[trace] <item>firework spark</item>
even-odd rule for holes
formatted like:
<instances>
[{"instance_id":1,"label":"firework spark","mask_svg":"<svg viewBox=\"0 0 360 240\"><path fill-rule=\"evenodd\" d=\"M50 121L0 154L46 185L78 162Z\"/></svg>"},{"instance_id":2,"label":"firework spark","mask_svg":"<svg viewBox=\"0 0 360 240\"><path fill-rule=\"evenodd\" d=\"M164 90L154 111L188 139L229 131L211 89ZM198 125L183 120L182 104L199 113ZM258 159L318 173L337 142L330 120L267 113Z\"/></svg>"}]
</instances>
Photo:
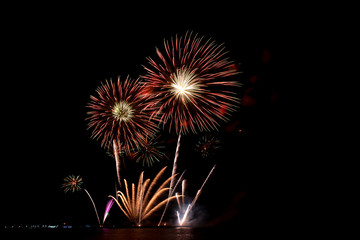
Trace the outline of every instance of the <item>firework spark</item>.
<instances>
[{"instance_id":1,"label":"firework spark","mask_svg":"<svg viewBox=\"0 0 360 240\"><path fill-rule=\"evenodd\" d=\"M138 162L142 161L143 167L146 163L148 167L152 166L154 162L158 162L162 159L167 158L167 156L160 150L164 148L166 148L160 144L159 139L160 136L152 136L154 137L149 137L145 139L145 140L141 145L140 149L139 149L135 152L133 156L136 160L136 162Z\"/></svg>"},{"instance_id":2,"label":"firework spark","mask_svg":"<svg viewBox=\"0 0 360 240\"><path fill-rule=\"evenodd\" d=\"M166 168L165 166L164 168L160 170L151 183L150 184L150 179L143 181L144 172L141 173L139 178L137 188L132 182L130 191L126 179L124 179L125 189L125 193L118 191L116 195L120 198L119 202L115 197L111 196L118 205L121 210L124 214L129 220L131 222L137 226L141 226L143 220L147 219L149 217L156 211L165 205L167 201L175 199L175 196L168 198L162 199L162 196L170 189L164 186L168 185L173 176L167 178L155 191L154 189L163 175Z\"/></svg>"},{"instance_id":3,"label":"firework spark","mask_svg":"<svg viewBox=\"0 0 360 240\"><path fill-rule=\"evenodd\" d=\"M100 220L95 203L92 198L90 194L86 189L81 187L82 183L83 185L82 178L82 177L78 176L70 175L65 178L64 179L65 182L62 184L62 188L64 188L64 191L65 193L69 191L70 190L72 190L72 192L84 190L88 196L91 201L95 211L99 225L100 226L102 226L100 222Z\"/></svg>"},{"instance_id":4,"label":"firework spark","mask_svg":"<svg viewBox=\"0 0 360 240\"><path fill-rule=\"evenodd\" d=\"M147 81L147 85L156 99L159 106L157 113L161 115L160 119L163 126L168 125L170 130L175 129L176 133L200 132L204 131L217 130L219 125L219 120L227 121L231 112L235 110L236 106L240 101L233 87L240 86L239 82L227 80L228 77L238 74L239 72L232 61L229 61L222 45L218 45L213 41L208 40L204 42L203 37L194 36L192 33L186 33L184 37L176 37L170 41L164 41L164 51L162 52L156 47L157 56L160 58L158 62L149 57L148 59L150 66L143 66L147 72L143 78Z\"/></svg>"},{"instance_id":5,"label":"firework spark","mask_svg":"<svg viewBox=\"0 0 360 240\"><path fill-rule=\"evenodd\" d=\"M62 184L62 188L64 188L64 191L65 193L71 190L72 192L79 191L82 189L81 185L83 184L82 177L78 176L70 175L64 178L64 183Z\"/></svg>"},{"instance_id":6,"label":"firework spark","mask_svg":"<svg viewBox=\"0 0 360 240\"><path fill-rule=\"evenodd\" d=\"M200 152L202 157L202 158L206 158L213 154L216 149L220 148L220 140L218 139L214 136L210 134L206 134L208 135L201 136L195 146L195 151Z\"/></svg>"}]
</instances>

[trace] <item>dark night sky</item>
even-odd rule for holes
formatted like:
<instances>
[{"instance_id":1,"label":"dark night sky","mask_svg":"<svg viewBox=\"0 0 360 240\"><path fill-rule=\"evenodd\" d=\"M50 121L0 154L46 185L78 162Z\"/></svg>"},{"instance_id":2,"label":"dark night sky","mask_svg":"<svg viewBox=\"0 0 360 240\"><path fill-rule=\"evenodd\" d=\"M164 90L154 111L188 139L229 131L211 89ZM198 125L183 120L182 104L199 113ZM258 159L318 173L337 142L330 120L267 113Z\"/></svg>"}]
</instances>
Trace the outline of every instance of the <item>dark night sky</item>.
<instances>
[{"instance_id":1,"label":"dark night sky","mask_svg":"<svg viewBox=\"0 0 360 240\"><path fill-rule=\"evenodd\" d=\"M134 78L144 73L142 65L146 63L146 56L155 56L155 46L161 46L163 39L192 30L225 45L232 60L239 63L243 73L237 77L244 84L240 92L244 97L244 103L227 124L223 123L218 135L223 141L221 150L208 160L201 160L191 148L197 137L191 134L183 138L179 161L188 172L186 176L192 183L190 188L195 192L215 161L217 167L199 200L199 207L205 209L208 222L213 224L270 222L276 214L284 214L280 207L286 205L284 197L292 184L283 182L293 167L287 160L284 150L290 148L292 144L285 138L296 126L286 125L288 118L285 98L289 93L287 85L291 78L283 67L285 52L292 51L294 47L290 44L284 23L275 19L276 13L230 7L206 9L195 9L185 16L179 16L186 8L175 11L138 11L120 7L118 12L94 11L95 5L92 10L59 8L50 8L45 12L40 11L32 12L16 10L3 29L3 49L6 59L2 81L2 138L2 188L1 223L41 223L69 221L91 223L96 223L92 207L85 193L64 194L61 188L63 178L69 174L79 174L84 177L85 186L93 196L101 216L109 194L113 194L115 177L113 159L107 156L97 141L91 140L85 119L89 97L104 79L130 76ZM112 222L122 219L119 209L114 205ZM176 142L169 144L167 151L172 161ZM170 139L176 140L176 136L170 134Z\"/></svg>"}]
</instances>

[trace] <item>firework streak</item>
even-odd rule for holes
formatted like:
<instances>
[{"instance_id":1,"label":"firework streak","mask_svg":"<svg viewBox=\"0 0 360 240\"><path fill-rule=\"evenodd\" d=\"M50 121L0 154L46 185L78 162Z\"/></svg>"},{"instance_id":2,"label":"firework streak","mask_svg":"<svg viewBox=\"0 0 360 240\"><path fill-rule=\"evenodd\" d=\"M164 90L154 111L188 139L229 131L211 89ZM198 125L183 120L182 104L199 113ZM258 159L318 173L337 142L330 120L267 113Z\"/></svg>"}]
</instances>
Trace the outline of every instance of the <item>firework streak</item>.
<instances>
[{"instance_id":1,"label":"firework streak","mask_svg":"<svg viewBox=\"0 0 360 240\"><path fill-rule=\"evenodd\" d=\"M101 224L97 210L94 202L89 192L84 188L85 193L86 192L90 199L94 208L98 221L98 222L101 227Z\"/></svg>"},{"instance_id":2,"label":"firework streak","mask_svg":"<svg viewBox=\"0 0 360 240\"><path fill-rule=\"evenodd\" d=\"M173 164L172 172L172 176L173 176L176 174L177 166L177 161L179 153L180 143L181 135L181 131L178 136L177 147L176 146L176 151ZM174 177L171 180L170 184L169 199L172 196L174 188L173 189L174 181ZM167 202L164 210L158 225L159 227L161 223L167 209L169 202Z\"/></svg>"},{"instance_id":3,"label":"firework streak","mask_svg":"<svg viewBox=\"0 0 360 240\"><path fill-rule=\"evenodd\" d=\"M109 212L112 206L113 206L114 200L112 199L110 199L107 204L106 207L104 214L103 221L102 225L104 225L105 221L109 214Z\"/></svg>"},{"instance_id":4,"label":"firework streak","mask_svg":"<svg viewBox=\"0 0 360 240\"><path fill-rule=\"evenodd\" d=\"M118 182L120 187L123 185L121 185L120 164L120 160L119 158L120 152L118 148L118 145L115 139L113 141L113 153L115 158L116 170Z\"/></svg>"},{"instance_id":5,"label":"firework streak","mask_svg":"<svg viewBox=\"0 0 360 240\"><path fill-rule=\"evenodd\" d=\"M175 185L169 192L169 199L171 195L172 197L174 193L174 192L177 187L179 183L182 179L184 174L185 174L186 170L185 169L177 181ZM169 200L168 200L165 207L159 222L158 225L159 226L160 226L166 211L169 203ZM173 178L175 175L174 173Z\"/></svg>"},{"instance_id":6,"label":"firework streak","mask_svg":"<svg viewBox=\"0 0 360 240\"><path fill-rule=\"evenodd\" d=\"M187 219L188 215L198 199L201 193L204 186L208 180L214 169L215 169L216 165L214 165L200 188L197 192L195 197L191 203L191 204L188 205L182 217L181 217L179 212L180 210L180 213L182 211L184 203L184 192L185 184L183 180L182 189L182 193L183 195L180 195L180 196L176 194L176 198L179 206L179 210L178 212L177 210L176 214L177 212L178 222L181 227ZM180 198L181 196L183 200L182 204L180 204L179 196Z\"/></svg>"}]
</instances>

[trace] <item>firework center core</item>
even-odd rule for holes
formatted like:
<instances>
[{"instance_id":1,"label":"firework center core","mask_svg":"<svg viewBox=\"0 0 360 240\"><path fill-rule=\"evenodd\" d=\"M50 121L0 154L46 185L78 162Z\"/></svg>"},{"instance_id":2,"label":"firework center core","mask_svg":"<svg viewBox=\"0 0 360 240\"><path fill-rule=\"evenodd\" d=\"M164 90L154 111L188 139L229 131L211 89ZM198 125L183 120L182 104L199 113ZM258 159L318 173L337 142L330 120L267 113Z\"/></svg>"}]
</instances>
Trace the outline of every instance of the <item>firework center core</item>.
<instances>
[{"instance_id":1,"label":"firework center core","mask_svg":"<svg viewBox=\"0 0 360 240\"><path fill-rule=\"evenodd\" d=\"M196 83L194 80L196 76L188 70L185 70L181 69L176 71L171 78L172 82L171 86L173 94L177 97L184 97L189 98L198 87Z\"/></svg>"},{"instance_id":2,"label":"firework center core","mask_svg":"<svg viewBox=\"0 0 360 240\"><path fill-rule=\"evenodd\" d=\"M134 111L132 107L126 102L125 101L116 102L112 109L112 114L115 119L119 121L127 122L128 121L133 117Z\"/></svg>"}]
</instances>

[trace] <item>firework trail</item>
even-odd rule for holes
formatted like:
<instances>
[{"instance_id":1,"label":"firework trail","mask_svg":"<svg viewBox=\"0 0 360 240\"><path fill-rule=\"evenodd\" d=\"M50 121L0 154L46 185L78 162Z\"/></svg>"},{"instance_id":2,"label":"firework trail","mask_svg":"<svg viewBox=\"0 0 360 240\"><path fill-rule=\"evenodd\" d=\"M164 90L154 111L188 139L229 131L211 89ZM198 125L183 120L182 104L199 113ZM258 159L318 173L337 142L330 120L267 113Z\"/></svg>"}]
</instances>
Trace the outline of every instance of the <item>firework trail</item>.
<instances>
[{"instance_id":1,"label":"firework trail","mask_svg":"<svg viewBox=\"0 0 360 240\"><path fill-rule=\"evenodd\" d=\"M179 197L178 193L175 193L175 194L179 208L180 212L181 212L183 207L185 204L185 193L186 179L182 180L182 188L181 186L182 191L181 198L183 200L180 200L180 195Z\"/></svg>"},{"instance_id":2,"label":"firework trail","mask_svg":"<svg viewBox=\"0 0 360 240\"><path fill-rule=\"evenodd\" d=\"M201 187L198 191L192 203L191 202L191 207L195 204L198 198L199 197L204 186L208 180L209 178L216 166L216 163L211 170L203 183Z\"/></svg>"},{"instance_id":3,"label":"firework trail","mask_svg":"<svg viewBox=\"0 0 360 240\"><path fill-rule=\"evenodd\" d=\"M178 137L176 150L174 159L172 172L172 176L176 173L177 167L177 160L179 155L180 143L181 137L181 133L179 133ZM174 178L173 177L170 183L170 189L173 189L174 182Z\"/></svg>"},{"instance_id":4,"label":"firework trail","mask_svg":"<svg viewBox=\"0 0 360 240\"><path fill-rule=\"evenodd\" d=\"M183 177L184 173L185 175L186 170L185 169L177 181L175 185L172 189L170 187L170 189L168 198L169 200L171 196L173 196L174 192L177 187L177 186ZM162 215L158 224L158 226L160 226L166 211L168 206L169 202L170 201L168 200L166 204L163 212ZM176 174L173 174L175 175L172 175L174 178Z\"/></svg>"},{"instance_id":5,"label":"firework trail","mask_svg":"<svg viewBox=\"0 0 360 240\"><path fill-rule=\"evenodd\" d=\"M86 189L81 187L82 183L83 185L82 178L82 177L78 176L70 175L65 178L64 179L64 183L62 184L62 188L64 188L64 191L65 193L71 190L73 191L71 192L79 191L83 189L87 194L91 201L93 206L98 220L99 226L101 226L101 224L97 210L97 209L93 200L90 194Z\"/></svg>"},{"instance_id":6,"label":"firework trail","mask_svg":"<svg viewBox=\"0 0 360 240\"><path fill-rule=\"evenodd\" d=\"M216 163L211 170L200 188L197 192L195 197L192 202L188 205L182 217L180 215L181 209L183 209L183 207L181 206L180 201L178 201L179 209L180 211L175 212L177 213L177 214L179 225L182 226L187 219L188 215L198 199L201 193L203 188L216 166ZM182 190L184 195L184 186L184 184ZM184 196L183 194L182 197L184 200ZM182 205L184 205L184 201L183 203Z\"/></svg>"},{"instance_id":7,"label":"firework trail","mask_svg":"<svg viewBox=\"0 0 360 240\"><path fill-rule=\"evenodd\" d=\"M177 145L174 159L172 171L171 176L174 176L176 172L177 168L177 161L179 154L180 143L181 135L181 131L178 136ZM173 189L174 182L174 178L172 178L170 184L169 198L170 197L171 197L173 193L174 187ZM158 224L159 227L161 223L166 211L168 206L168 202L167 202L160 220Z\"/></svg>"},{"instance_id":8,"label":"firework trail","mask_svg":"<svg viewBox=\"0 0 360 240\"><path fill-rule=\"evenodd\" d=\"M90 96L90 102L87 107L91 110L86 113L90 116L85 119L89 121L88 125L88 129L92 129L92 138L97 139L101 139L101 146L109 149L113 148L116 161L116 165L118 181L121 187L120 174L120 165L119 154L123 151L128 154L132 149L136 149L140 148L140 143L144 141L147 136L153 135L158 131L156 123L157 119L155 115L150 119L151 115L155 111L155 107L148 98L148 89L144 87L139 78L134 80L128 77L122 82L119 77L117 82L107 81L96 89L97 96Z\"/></svg>"},{"instance_id":9,"label":"firework trail","mask_svg":"<svg viewBox=\"0 0 360 240\"><path fill-rule=\"evenodd\" d=\"M98 221L100 227L101 225L101 224L97 210L94 202L89 192L84 188L85 193L86 192L90 199L94 208Z\"/></svg>"},{"instance_id":10,"label":"firework trail","mask_svg":"<svg viewBox=\"0 0 360 240\"><path fill-rule=\"evenodd\" d=\"M184 206L185 198L185 190L186 182L185 178L182 182L182 197L183 195L182 199L182 203Z\"/></svg>"},{"instance_id":11,"label":"firework trail","mask_svg":"<svg viewBox=\"0 0 360 240\"><path fill-rule=\"evenodd\" d=\"M109 214L109 212L112 206L113 206L114 200L112 199L110 199L107 204L105 210L103 220L102 225L104 225L104 223Z\"/></svg>"},{"instance_id":12,"label":"firework trail","mask_svg":"<svg viewBox=\"0 0 360 240\"><path fill-rule=\"evenodd\" d=\"M164 181L155 191L153 190L156 186L165 171L166 167L162 168L150 184L150 178L144 181L143 178L144 172L141 173L138 182L137 186L132 182L130 190L126 179L124 179L125 193L118 191L117 194L121 201L118 201L115 197L111 196L118 205L121 210L128 219L137 226L141 226L142 221L146 219L152 215L156 211L165 205L168 202L166 201L175 199L175 196L169 198L167 197L163 200L160 198L170 189L166 187L174 176L171 176Z\"/></svg>"},{"instance_id":13,"label":"firework trail","mask_svg":"<svg viewBox=\"0 0 360 240\"><path fill-rule=\"evenodd\" d=\"M120 188L122 186L121 183L120 166L121 166L120 162L121 163L119 158L120 150L119 151L118 146L116 141L114 138L113 143L113 151L115 159L116 169L117 177Z\"/></svg>"}]
</instances>

